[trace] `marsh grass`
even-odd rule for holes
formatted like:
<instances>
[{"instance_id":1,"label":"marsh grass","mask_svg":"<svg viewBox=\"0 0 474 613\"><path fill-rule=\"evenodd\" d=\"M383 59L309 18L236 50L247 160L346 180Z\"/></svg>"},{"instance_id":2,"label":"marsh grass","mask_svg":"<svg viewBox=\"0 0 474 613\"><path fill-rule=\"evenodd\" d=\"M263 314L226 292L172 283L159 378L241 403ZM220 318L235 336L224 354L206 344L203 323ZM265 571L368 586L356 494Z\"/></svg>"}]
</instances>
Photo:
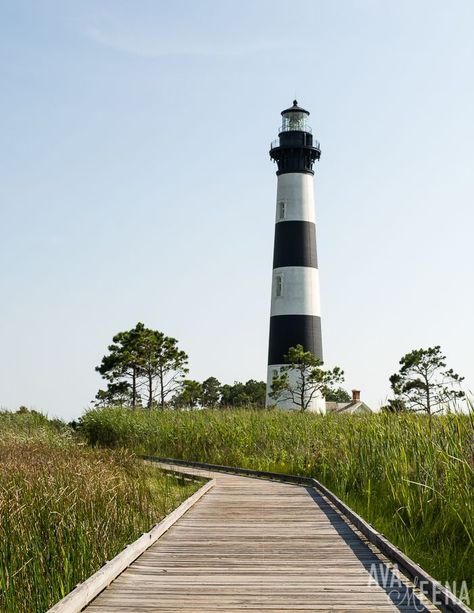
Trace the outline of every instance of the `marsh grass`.
<instances>
[{"instance_id":1,"label":"marsh grass","mask_svg":"<svg viewBox=\"0 0 474 613\"><path fill-rule=\"evenodd\" d=\"M275 411L234 410L230 411L209 410L184 412L170 411L135 411L111 408L87 412L82 420L82 433L91 444L130 449L140 453L312 476L319 479L438 580L449 583L467 581L474 602L474 436L473 415L448 415L434 419L432 434L426 417L414 414L332 415L325 416Z\"/></svg>"},{"instance_id":2,"label":"marsh grass","mask_svg":"<svg viewBox=\"0 0 474 613\"><path fill-rule=\"evenodd\" d=\"M0 418L0 610L5 613L43 612L144 532L195 490L199 485L188 485L136 460L129 450L93 450L76 442L67 428L59 423L51 424L44 416L1 413Z\"/></svg>"}]
</instances>

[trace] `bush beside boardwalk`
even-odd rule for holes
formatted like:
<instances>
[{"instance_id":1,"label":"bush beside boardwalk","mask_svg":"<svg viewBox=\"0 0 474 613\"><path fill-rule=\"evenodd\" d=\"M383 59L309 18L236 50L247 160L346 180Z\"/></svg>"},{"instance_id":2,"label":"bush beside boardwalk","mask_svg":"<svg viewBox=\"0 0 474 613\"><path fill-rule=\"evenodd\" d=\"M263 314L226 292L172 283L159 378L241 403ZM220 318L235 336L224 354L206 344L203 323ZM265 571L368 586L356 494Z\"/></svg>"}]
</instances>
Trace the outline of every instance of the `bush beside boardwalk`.
<instances>
[{"instance_id":1,"label":"bush beside boardwalk","mask_svg":"<svg viewBox=\"0 0 474 613\"><path fill-rule=\"evenodd\" d=\"M415 414L325 415L249 410L153 411L108 408L87 412L82 419L81 432L92 445L127 448L139 453L312 476L320 480L437 579L447 583L467 581L474 602L474 415L447 415L433 420L433 431L430 436L427 417Z\"/></svg>"},{"instance_id":2,"label":"bush beside boardwalk","mask_svg":"<svg viewBox=\"0 0 474 613\"><path fill-rule=\"evenodd\" d=\"M70 430L58 421L50 421L39 413L0 413L0 610L4 613L43 612L144 532L150 528L196 489L197 485L183 485L177 480L141 463L127 450L93 450L75 441Z\"/></svg>"}]
</instances>

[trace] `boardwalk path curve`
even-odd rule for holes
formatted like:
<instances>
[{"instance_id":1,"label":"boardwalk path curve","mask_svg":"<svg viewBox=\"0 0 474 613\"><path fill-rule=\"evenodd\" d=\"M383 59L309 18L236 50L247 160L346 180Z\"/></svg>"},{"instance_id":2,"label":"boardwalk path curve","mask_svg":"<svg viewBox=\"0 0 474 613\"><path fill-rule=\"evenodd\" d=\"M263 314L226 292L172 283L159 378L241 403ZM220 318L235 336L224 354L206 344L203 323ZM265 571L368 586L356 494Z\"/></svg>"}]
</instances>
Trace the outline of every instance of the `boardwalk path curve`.
<instances>
[{"instance_id":1,"label":"boardwalk path curve","mask_svg":"<svg viewBox=\"0 0 474 613\"><path fill-rule=\"evenodd\" d=\"M320 495L314 489L301 486L187 468L185 472L216 478L216 485L86 608L86 613L174 613L238 611L276 613L292 611L339 612L357 613L395 611L418 613L438 610L381 554Z\"/></svg>"}]
</instances>

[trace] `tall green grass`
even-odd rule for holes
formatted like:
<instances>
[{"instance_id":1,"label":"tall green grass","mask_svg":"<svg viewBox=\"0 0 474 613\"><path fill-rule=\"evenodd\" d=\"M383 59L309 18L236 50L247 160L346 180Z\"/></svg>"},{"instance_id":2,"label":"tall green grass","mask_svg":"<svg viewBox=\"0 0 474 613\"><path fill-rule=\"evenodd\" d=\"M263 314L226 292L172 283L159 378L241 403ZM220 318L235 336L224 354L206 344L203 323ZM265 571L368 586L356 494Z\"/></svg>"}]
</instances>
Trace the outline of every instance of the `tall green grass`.
<instances>
[{"instance_id":1,"label":"tall green grass","mask_svg":"<svg viewBox=\"0 0 474 613\"><path fill-rule=\"evenodd\" d=\"M167 411L137 411L110 408L90 411L82 418L82 431L89 443L128 449L147 454L313 476L320 480L431 574L443 582L467 581L474 601L474 433L472 415L447 415L435 419L431 435L427 418L414 414L330 415L326 416L276 411L237 410L233 411L208 410L187 412Z\"/></svg>"},{"instance_id":2,"label":"tall green grass","mask_svg":"<svg viewBox=\"0 0 474 613\"><path fill-rule=\"evenodd\" d=\"M75 442L70 431L58 422L52 424L43 415L0 413L0 610L4 613L43 612L120 551L127 544L137 538L198 487L186 485L136 460L129 450L93 450Z\"/></svg>"}]
</instances>

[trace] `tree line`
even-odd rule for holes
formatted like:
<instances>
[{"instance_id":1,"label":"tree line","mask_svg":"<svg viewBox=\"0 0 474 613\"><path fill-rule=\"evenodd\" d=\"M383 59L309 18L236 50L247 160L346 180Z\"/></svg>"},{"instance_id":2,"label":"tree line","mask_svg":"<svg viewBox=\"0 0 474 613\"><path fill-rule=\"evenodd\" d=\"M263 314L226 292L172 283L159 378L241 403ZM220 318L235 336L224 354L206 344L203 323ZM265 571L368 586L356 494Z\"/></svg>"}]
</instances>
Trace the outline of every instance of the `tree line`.
<instances>
[{"instance_id":1,"label":"tree line","mask_svg":"<svg viewBox=\"0 0 474 613\"><path fill-rule=\"evenodd\" d=\"M140 322L130 330L117 333L108 347L108 351L96 369L107 382L107 388L98 390L94 403L98 406L120 405L135 408L142 407L150 408L249 407L264 408L266 399L266 382L252 379L244 383L223 384L215 377L211 376L201 382L187 378L189 358L185 351L179 348L177 340L159 331L148 328ZM426 412L431 420L432 416L449 408L466 397L460 386L464 378L446 367L446 359L439 345L425 349L412 350L401 358L399 371L389 378L394 397L381 409L386 412L419 411ZM338 365L332 369L324 369L321 360L299 345L289 349L286 359L286 363L274 377L269 396L276 403L289 399L302 411L306 411L316 394L321 394L329 401L350 402L351 396L340 385L344 380L344 372ZM298 378L288 377L291 370L298 370Z\"/></svg>"}]
</instances>

